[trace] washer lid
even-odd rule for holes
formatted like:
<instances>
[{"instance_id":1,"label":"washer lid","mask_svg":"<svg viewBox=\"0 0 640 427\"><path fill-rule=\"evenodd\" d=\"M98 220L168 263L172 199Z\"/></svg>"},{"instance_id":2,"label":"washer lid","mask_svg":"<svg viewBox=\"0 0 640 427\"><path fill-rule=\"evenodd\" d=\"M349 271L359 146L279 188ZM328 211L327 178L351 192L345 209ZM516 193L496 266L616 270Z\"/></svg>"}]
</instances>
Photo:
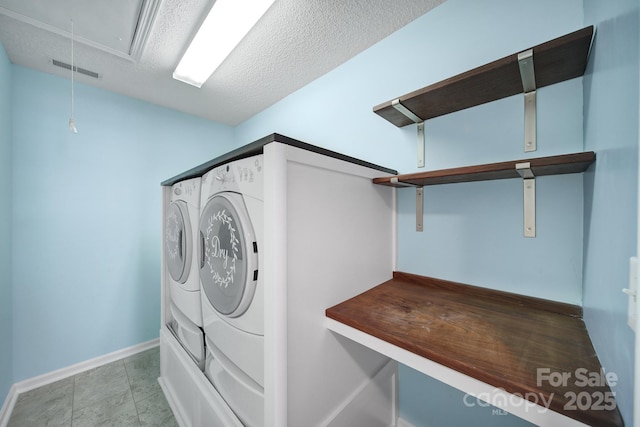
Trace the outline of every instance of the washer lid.
<instances>
[{"instance_id":1,"label":"washer lid","mask_svg":"<svg viewBox=\"0 0 640 427\"><path fill-rule=\"evenodd\" d=\"M215 310L230 317L236 317L244 313L250 304L254 294L257 280L258 268L257 247L253 230L242 198L238 193L224 192L216 195L209 200L202 211L199 227L200 235L200 276L202 288L208 300Z\"/></svg>"},{"instance_id":2,"label":"washer lid","mask_svg":"<svg viewBox=\"0 0 640 427\"><path fill-rule=\"evenodd\" d=\"M181 283L185 283L189 275L193 245L191 227L188 212L188 208L185 202L180 200L171 203L167 211L165 226L165 256L166 262L171 278L175 281Z\"/></svg>"}]
</instances>

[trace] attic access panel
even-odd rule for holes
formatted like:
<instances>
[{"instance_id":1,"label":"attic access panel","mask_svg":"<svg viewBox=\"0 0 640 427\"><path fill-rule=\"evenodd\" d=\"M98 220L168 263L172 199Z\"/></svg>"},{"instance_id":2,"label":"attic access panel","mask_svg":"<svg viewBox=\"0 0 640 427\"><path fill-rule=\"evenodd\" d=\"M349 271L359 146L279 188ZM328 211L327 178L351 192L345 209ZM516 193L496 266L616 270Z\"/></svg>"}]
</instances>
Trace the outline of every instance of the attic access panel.
<instances>
[{"instance_id":1,"label":"attic access panel","mask_svg":"<svg viewBox=\"0 0 640 427\"><path fill-rule=\"evenodd\" d=\"M69 0L0 0L0 13L9 17L59 35L66 37L70 36L71 22L73 18L75 38L80 42L122 57L137 59L140 54L159 4L159 0L115 0L96 2Z\"/></svg>"}]
</instances>

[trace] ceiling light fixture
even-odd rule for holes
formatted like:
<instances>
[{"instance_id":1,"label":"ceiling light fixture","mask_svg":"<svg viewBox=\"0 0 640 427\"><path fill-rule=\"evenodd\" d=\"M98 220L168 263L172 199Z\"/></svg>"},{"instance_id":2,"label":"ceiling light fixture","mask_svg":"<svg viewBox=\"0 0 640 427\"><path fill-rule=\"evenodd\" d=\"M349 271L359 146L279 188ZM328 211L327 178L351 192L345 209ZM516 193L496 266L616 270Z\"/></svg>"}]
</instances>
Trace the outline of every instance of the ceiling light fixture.
<instances>
[{"instance_id":1,"label":"ceiling light fixture","mask_svg":"<svg viewBox=\"0 0 640 427\"><path fill-rule=\"evenodd\" d=\"M175 70L172 78L200 88L253 27L269 8L275 0L216 0L216 1Z\"/></svg>"}]
</instances>

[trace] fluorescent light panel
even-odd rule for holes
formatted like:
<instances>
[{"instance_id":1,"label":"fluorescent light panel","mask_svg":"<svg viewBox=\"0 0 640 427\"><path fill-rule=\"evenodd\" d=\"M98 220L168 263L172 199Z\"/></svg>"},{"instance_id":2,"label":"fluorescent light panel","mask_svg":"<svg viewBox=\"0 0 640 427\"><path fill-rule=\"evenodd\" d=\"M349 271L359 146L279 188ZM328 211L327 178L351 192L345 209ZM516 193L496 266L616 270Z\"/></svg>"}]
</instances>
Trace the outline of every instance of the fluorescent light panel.
<instances>
[{"instance_id":1,"label":"fluorescent light panel","mask_svg":"<svg viewBox=\"0 0 640 427\"><path fill-rule=\"evenodd\" d=\"M217 0L173 73L173 78L200 88L271 6L275 0Z\"/></svg>"}]
</instances>

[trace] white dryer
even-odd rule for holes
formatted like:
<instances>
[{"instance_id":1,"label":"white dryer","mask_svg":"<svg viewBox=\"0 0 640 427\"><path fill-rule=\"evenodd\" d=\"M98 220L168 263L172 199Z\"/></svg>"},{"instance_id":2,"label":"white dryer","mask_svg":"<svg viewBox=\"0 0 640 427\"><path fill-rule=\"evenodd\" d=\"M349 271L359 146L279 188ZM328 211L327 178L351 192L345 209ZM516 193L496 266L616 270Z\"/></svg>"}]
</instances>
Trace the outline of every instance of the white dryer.
<instances>
[{"instance_id":1,"label":"white dryer","mask_svg":"<svg viewBox=\"0 0 640 427\"><path fill-rule=\"evenodd\" d=\"M200 296L200 284L198 272L197 247L198 225L200 203L201 177L179 181L172 186L170 200L165 213L164 233L163 237L164 245L165 274L170 292L170 313L169 326L180 342L201 369L204 368L205 353L203 332L201 328L203 324Z\"/></svg>"},{"instance_id":2,"label":"white dryer","mask_svg":"<svg viewBox=\"0 0 640 427\"><path fill-rule=\"evenodd\" d=\"M264 425L264 297L260 268L262 264L263 209L263 155L257 155L216 167L202 176L201 213L199 224L199 273L202 291L201 297L204 329L206 338L206 352L205 375L245 426L252 427Z\"/></svg>"}]
</instances>

